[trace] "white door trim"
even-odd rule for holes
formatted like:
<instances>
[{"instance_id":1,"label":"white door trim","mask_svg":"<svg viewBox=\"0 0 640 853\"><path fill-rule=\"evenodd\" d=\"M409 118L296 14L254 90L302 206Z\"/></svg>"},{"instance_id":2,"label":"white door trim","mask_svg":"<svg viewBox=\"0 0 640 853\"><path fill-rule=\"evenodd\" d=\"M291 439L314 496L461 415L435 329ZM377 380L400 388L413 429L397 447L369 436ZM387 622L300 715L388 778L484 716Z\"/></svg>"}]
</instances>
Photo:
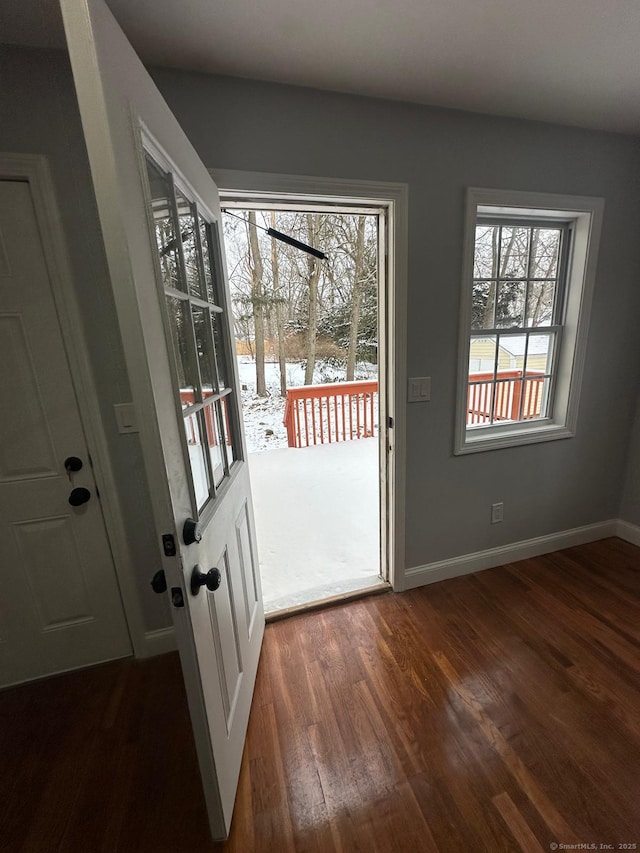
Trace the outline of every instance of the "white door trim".
<instances>
[{"instance_id":1,"label":"white door trim","mask_svg":"<svg viewBox=\"0 0 640 853\"><path fill-rule=\"evenodd\" d=\"M93 464L93 473L100 495L100 502L134 655L142 658L150 653L135 583L134 564L127 540L95 385L90 367L89 354L82 331L83 326L73 286L73 280L64 231L48 161L44 155L0 152L0 179L27 181L30 186L53 296L61 328L72 381L75 390L82 426Z\"/></svg>"},{"instance_id":2,"label":"white door trim","mask_svg":"<svg viewBox=\"0 0 640 853\"><path fill-rule=\"evenodd\" d=\"M306 198L316 204L335 204L337 198L366 200L367 205L385 206L388 211L389 251L387 291L391 295L387 307L387 321L392 331L392 350L387 359L391 367L386 378L389 401L389 414L393 417L394 427L390 434L389 472L392 500L388 504L389 522L388 579L395 591L402 591L405 587L405 488L406 432L406 362L408 231L408 185L397 183L311 177L218 169L209 169L221 196L240 193L249 194L252 200L273 200L276 195Z\"/></svg>"}]
</instances>

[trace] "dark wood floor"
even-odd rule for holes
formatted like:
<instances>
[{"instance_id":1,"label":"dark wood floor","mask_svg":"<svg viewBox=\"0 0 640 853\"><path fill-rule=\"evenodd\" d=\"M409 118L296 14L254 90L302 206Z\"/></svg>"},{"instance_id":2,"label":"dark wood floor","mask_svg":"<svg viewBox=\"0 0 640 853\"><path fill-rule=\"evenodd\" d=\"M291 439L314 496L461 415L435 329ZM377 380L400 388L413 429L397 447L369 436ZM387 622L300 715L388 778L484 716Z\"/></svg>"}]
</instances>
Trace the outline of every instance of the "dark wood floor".
<instances>
[{"instance_id":1,"label":"dark wood floor","mask_svg":"<svg viewBox=\"0 0 640 853\"><path fill-rule=\"evenodd\" d=\"M585 843L640 850L640 549L613 538L401 594L382 595L286 620L267 627L243 764L232 833L224 851L383 851L456 852L547 851L554 845ZM211 850L177 658L171 654L148 661L111 664L0 693L0 850L15 853L173 853Z\"/></svg>"}]
</instances>

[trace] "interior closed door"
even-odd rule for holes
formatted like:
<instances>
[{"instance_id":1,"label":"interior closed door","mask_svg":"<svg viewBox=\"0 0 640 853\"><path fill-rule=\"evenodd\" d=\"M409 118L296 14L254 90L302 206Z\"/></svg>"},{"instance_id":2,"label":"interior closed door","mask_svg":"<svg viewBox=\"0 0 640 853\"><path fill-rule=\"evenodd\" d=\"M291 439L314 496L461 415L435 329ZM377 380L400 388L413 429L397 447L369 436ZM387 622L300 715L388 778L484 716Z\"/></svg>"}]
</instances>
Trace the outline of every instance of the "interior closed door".
<instances>
[{"instance_id":1,"label":"interior closed door","mask_svg":"<svg viewBox=\"0 0 640 853\"><path fill-rule=\"evenodd\" d=\"M4 180L0 182L0 557L1 573L0 616L0 682L4 686L131 654L131 647L114 568L76 400L29 183Z\"/></svg>"}]
</instances>

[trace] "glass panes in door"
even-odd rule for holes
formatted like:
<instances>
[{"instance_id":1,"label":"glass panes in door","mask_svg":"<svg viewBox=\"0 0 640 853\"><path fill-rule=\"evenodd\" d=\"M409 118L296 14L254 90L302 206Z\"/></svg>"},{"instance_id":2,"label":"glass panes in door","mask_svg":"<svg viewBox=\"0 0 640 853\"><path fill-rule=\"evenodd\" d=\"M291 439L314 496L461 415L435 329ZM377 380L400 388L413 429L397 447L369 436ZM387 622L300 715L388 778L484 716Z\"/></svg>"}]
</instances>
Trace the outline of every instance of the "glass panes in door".
<instances>
[{"instance_id":1,"label":"glass panes in door","mask_svg":"<svg viewBox=\"0 0 640 853\"><path fill-rule=\"evenodd\" d=\"M180 266L178 256L178 244L176 238L176 225L173 213L170 186L166 175L151 161L147 159L147 171L149 182L155 239L158 252L160 272L162 281L165 288L180 289L182 285L180 277Z\"/></svg>"},{"instance_id":2,"label":"glass panes in door","mask_svg":"<svg viewBox=\"0 0 640 853\"><path fill-rule=\"evenodd\" d=\"M194 517L198 517L229 476L234 463L238 458L238 429L230 377L231 348L223 318L220 253L216 229L206 211L201 210L185 188L178 188L170 171L163 169L147 155L147 170L150 194L150 211L157 250L159 278L165 295L166 327L174 367L176 401L183 418L183 434L190 473Z\"/></svg>"}]
</instances>

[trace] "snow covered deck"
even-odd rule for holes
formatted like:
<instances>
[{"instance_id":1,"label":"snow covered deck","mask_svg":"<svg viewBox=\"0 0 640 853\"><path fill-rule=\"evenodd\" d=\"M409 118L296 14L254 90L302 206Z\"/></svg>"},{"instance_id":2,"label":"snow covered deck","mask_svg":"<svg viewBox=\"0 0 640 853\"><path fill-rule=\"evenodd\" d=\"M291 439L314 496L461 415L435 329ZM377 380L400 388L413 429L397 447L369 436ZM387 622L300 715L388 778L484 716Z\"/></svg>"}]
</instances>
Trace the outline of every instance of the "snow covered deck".
<instances>
[{"instance_id":1,"label":"snow covered deck","mask_svg":"<svg viewBox=\"0 0 640 853\"><path fill-rule=\"evenodd\" d=\"M286 448L249 454L249 459L264 602L267 613L379 584L379 488L378 443L376 437L358 440L299 448Z\"/></svg>"}]
</instances>

